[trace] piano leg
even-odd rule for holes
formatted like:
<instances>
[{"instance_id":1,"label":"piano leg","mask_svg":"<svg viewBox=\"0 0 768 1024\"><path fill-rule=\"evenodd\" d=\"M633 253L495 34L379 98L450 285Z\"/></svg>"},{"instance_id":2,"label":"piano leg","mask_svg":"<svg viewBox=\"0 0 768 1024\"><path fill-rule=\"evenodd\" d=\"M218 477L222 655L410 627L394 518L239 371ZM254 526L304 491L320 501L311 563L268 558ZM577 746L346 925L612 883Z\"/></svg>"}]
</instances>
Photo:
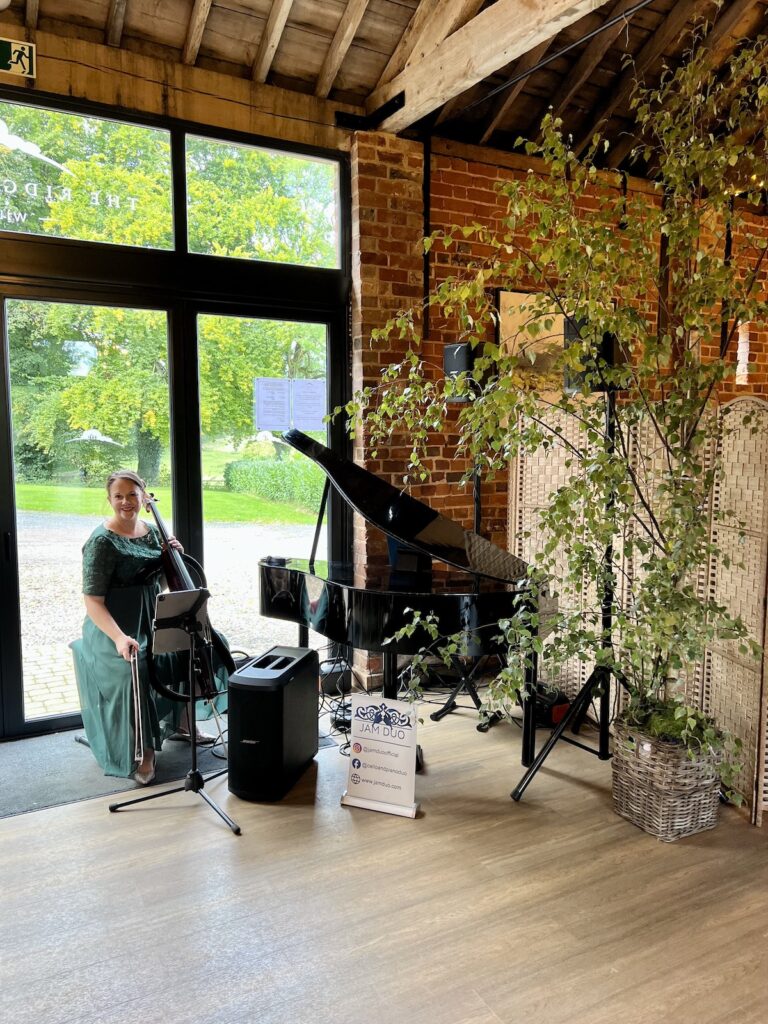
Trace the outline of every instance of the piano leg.
<instances>
[{"instance_id":1,"label":"piano leg","mask_svg":"<svg viewBox=\"0 0 768 1024\"><path fill-rule=\"evenodd\" d=\"M397 654L393 652L388 652L383 654L383 698L396 700L398 693L397 664Z\"/></svg>"}]
</instances>

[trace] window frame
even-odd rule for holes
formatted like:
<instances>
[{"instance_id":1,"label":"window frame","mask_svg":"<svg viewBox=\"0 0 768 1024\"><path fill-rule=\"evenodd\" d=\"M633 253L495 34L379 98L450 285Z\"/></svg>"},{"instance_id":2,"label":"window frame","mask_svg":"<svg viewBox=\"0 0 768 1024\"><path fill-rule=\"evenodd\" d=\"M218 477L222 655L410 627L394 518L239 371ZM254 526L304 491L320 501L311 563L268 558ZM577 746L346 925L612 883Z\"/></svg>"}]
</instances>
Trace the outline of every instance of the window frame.
<instances>
[{"instance_id":1,"label":"window frame","mask_svg":"<svg viewBox=\"0 0 768 1024\"><path fill-rule=\"evenodd\" d=\"M199 411L196 316L203 313L321 322L327 327L329 407L343 405L350 397L351 194L349 154L171 118L159 117L61 97L0 86L0 100L163 129L170 131L174 249L163 250L0 231L0 484L10 499L0 505L1 573L10 584L9 597L18 583L15 544L16 517L4 300L10 297L164 309L168 314L170 381L172 474L175 505L174 528L193 557L203 559L202 477L199 453ZM339 168L339 269L331 269L191 253L187 252L185 145L186 134L337 161ZM19 624L11 615L0 626L0 736L6 738L78 726L79 715L19 724L17 702L9 697L9 689L21 676ZM333 493L330 506L329 556L336 559L351 551L352 519L350 508ZM351 447L342 420L337 418L329 427L329 443L335 451L348 456Z\"/></svg>"}]
</instances>

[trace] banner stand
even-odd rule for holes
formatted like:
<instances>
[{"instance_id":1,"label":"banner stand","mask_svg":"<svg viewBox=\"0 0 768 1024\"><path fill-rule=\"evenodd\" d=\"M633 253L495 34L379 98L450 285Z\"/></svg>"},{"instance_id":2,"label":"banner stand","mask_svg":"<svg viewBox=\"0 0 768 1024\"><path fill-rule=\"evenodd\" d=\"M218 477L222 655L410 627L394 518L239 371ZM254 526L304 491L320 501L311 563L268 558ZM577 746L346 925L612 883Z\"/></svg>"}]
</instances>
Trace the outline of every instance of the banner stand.
<instances>
[{"instance_id":1,"label":"banner stand","mask_svg":"<svg viewBox=\"0 0 768 1024\"><path fill-rule=\"evenodd\" d=\"M353 694L351 700L350 754L347 787L341 798L342 805L373 810L412 818L416 816L419 806L415 799L416 753L417 747L415 706L407 702L384 699L380 696Z\"/></svg>"},{"instance_id":2,"label":"banner stand","mask_svg":"<svg viewBox=\"0 0 768 1024\"><path fill-rule=\"evenodd\" d=\"M341 805L347 806L356 807L393 814L405 817L415 818L419 807L419 803L414 803L409 806L403 806L390 803L351 796L345 791L341 798Z\"/></svg>"}]
</instances>

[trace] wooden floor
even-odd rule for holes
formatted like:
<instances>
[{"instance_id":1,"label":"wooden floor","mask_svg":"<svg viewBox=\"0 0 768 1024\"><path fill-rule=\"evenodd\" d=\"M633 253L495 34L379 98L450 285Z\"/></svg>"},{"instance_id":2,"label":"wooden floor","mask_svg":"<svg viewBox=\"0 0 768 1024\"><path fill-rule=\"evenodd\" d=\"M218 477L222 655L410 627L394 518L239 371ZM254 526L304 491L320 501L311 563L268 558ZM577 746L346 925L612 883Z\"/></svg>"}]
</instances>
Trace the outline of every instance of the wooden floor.
<instances>
[{"instance_id":1,"label":"wooden floor","mask_svg":"<svg viewBox=\"0 0 768 1024\"><path fill-rule=\"evenodd\" d=\"M420 730L428 770L416 782L423 813L416 821L339 806L348 761L334 749L323 749L300 785L279 805L252 805L229 795L224 778L206 788L242 825L243 835L235 838L198 795L178 794L139 809L109 815L109 797L0 821L0 1019L18 1024L102 1024L157 1021L185 1024L656 1024L765 1024L768 1019L768 831L754 830L736 811L725 809L718 829L674 844L661 844L614 815L610 801L610 766L561 743L518 805L508 795L519 774L520 732L507 723L484 735L475 732L473 714L463 712Z\"/></svg>"}]
</instances>

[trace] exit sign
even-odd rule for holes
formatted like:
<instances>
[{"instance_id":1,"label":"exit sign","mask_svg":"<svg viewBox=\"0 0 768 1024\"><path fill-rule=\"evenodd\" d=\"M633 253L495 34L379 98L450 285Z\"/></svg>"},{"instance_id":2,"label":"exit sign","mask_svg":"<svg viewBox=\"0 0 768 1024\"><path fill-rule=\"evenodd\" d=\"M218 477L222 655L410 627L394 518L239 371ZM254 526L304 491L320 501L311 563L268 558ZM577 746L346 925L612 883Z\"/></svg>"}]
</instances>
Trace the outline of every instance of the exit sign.
<instances>
[{"instance_id":1,"label":"exit sign","mask_svg":"<svg viewBox=\"0 0 768 1024\"><path fill-rule=\"evenodd\" d=\"M34 78L36 73L36 45L31 43L4 38L0 38L0 71L28 78Z\"/></svg>"}]
</instances>

